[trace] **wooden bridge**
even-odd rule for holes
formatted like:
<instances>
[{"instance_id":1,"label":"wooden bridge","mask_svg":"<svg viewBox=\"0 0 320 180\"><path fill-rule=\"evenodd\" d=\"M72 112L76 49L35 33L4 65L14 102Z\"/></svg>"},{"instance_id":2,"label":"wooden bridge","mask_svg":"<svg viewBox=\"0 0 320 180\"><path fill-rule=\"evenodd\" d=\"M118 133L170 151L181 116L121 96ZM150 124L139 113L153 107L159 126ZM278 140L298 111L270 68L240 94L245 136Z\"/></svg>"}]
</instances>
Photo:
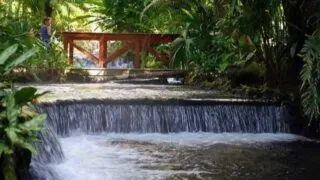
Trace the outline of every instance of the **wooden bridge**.
<instances>
[{"instance_id":1,"label":"wooden bridge","mask_svg":"<svg viewBox=\"0 0 320 180\"><path fill-rule=\"evenodd\" d=\"M115 60L122 55L130 50L134 50L134 63L133 61L134 68L141 68L141 52L148 52L152 54L155 58L161 61L166 65L168 65L170 61L170 53L166 54L162 54L153 48L154 45L164 44L172 42L177 36L173 34L142 34L136 33L132 34L106 33L94 33L72 32L63 32L64 48L68 55L70 65L73 65L74 55L74 47L81 52L89 59L102 68L107 65L106 64ZM75 43L75 41L90 41L94 40L99 42L99 57L97 57L86 49ZM112 54L108 52L108 47L107 45L109 41L121 41L124 45L113 53Z\"/></svg>"},{"instance_id":2,"label":"wooden bridge","mask_svg":"<svg viewBox=\"0 0 320 180\"><path fill-rule=\"evenodd\" d=\"M141 63L142 61L141 56L142 52L147 52L153 55L158 60L162 61L165 65L169 65L171 59L170 50L167 54L163 54L153 48L155 46L172 42L177 36L173 34L148 34L136 33L130 34L108 33L63 32L64 48L68 55L69 63L72 67L74 63L74 48L79 51L90 60L94 62L99 68L71 68L69 72L77 74L86 74L96 81L102 81L114 79L146 78L159 77L159 78L174 77L184 77L185 72L181 70L159 69L141 69ZM127 52L132 50L134 53L134 60L133 64L134 68L119 69L107 69L107 64L115 60ZM99 44L98 53L98 57L88 50L80 46L76 41L97 41ZM110 41L121 41L123 46L112 52L108 52L108 43L113 43Z\"/></svg>"}]
</instances>

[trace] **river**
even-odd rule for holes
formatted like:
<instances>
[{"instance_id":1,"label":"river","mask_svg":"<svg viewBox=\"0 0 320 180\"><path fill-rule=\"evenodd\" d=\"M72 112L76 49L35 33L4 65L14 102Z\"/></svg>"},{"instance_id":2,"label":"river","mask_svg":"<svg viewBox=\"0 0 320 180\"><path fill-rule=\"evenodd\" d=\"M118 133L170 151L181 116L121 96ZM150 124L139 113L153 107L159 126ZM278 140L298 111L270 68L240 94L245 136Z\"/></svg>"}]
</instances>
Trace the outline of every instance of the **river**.
<instances>
[{"instance_id":1,"label":"river","mask_svg":"<svg viewBox=\"0 0 320 180\"><path fill-rule=\"evenodd\" d=\"M293 126L297 120L289 106L279 103L254 101L234 99L216 98L216 91L196 90L179 86L121 84L113 83L104 84L66 84L34 85L41 91L52 91L40 99L39 109L48 114L47 131L42 134L42 143L37 144L39 151L38 155L33 158L32 171L36 179L69 180L74 179L81 180L172 179L320 179L320 173L317 169L320 164L320 146L318 142L296 134Z\"/></svg>"}]
</instances>

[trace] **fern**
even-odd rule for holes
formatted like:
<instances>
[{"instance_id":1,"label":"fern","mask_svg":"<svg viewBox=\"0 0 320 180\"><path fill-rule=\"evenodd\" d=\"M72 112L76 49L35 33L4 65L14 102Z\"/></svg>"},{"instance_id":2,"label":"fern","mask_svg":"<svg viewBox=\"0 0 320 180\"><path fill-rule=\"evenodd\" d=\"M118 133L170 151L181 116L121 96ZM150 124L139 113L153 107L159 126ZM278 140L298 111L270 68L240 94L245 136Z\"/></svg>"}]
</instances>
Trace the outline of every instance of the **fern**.
<instances>
[{"instance_id":1,"label":"fern","mask_svg":"<svg viewBox=\"0 0 320 180\"><path fill-rule=\"evenodd\" d=\"M314 35L308 37L302 50L301 55L304 61L304 65L301 73L302 87L301 85L302 97L302 104L305 115L309 117L310 120L309 125L314 120L320 118L320 82L319 84L320 76L320 36Z\"/></svg>"}]
</instances>

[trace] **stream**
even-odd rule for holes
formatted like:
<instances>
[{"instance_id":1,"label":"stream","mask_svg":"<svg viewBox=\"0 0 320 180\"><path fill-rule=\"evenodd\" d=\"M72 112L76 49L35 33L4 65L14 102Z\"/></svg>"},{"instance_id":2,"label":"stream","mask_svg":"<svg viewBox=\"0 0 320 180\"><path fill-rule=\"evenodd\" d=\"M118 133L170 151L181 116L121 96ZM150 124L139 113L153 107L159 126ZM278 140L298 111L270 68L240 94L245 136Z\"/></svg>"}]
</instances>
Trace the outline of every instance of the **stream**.
<instances>
[{"instance_id":1,"label":"stream","mask_svg":"<svg viewBox=\"0 0 320 180\"><path fill-rule=\"evenodd\" d=\"M212 98L213 91L194 90L177 86L147 85L132 85L112 83L108 84L87 84L35 85L42 91L50 90L52 91L40 100L39 111L49 114L45 129L41 134L42 142L36 144L39 153L33 157L31 172L36 180L86 180L167 179L278 179L320 179L318 168L320 164L320 143L297 134L295 127L297 120L293 111L286 104L267 102L255 102L243 100L227 99L216 99Z\"/></svg>"}]
</instances>

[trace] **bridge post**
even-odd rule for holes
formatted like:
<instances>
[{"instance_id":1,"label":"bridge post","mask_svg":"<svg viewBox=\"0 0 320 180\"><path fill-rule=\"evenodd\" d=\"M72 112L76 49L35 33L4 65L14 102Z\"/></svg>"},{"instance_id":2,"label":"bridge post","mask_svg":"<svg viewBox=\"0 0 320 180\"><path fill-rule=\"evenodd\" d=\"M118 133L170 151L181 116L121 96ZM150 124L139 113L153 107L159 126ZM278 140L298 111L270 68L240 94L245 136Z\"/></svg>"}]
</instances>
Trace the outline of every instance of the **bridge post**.
<instances>
[{"instance_id":1,"label":"bridge post","mask_svg":"<svg viewBox=\"0 0 320 180\"><path fill-rule=\"evenodd\" d=\"M68 43L69 45L68 39L65 35L63 39L64 49L67 54L68 52Z\"/></svg>"},{"instance_id":2,"label":"bridge post","mask_svg":"<svg viewBox=\"0 0 320 180\"><path fill-rule=\"evenodd\" d=\"M134 68L140 68L141 66L141 41L139 40L137 40L134 42L135 46L135 51L134 64Z\"/></svg>"},{"instance_id":3,"label":"bridge post","mask_svg":"<svg viewBox=\"0 0 320 180\"><path fill-rule=\"evenodd\" d=\"M73 39L68 37L64 32L63 35L63 42L64 50L68 57L69 65L73 65Z\"/></svg>"},{"instance_id":4,"label":"bridge post","mask_svg":"<svg viewBox=\"0 0 320 180\"><path fill-rule=\"evenodd\" d=\"M103 67L104 64L107 60L107 51L106 38L103 36L102 36L99 41L99 63L98 61L99 66Z\"/></svg>"},{"instance_id":5,"label":"bridge post","mask_svg":"<svg viewBox=\"0 0 320 180\"><path fill-rule=\"evenodd\" d=\"M74 49L73 39L68 41L69 43L69 65L72 66L73 64L73 59L74 55L73 57Z\"/></svg>"}]
</instances>

